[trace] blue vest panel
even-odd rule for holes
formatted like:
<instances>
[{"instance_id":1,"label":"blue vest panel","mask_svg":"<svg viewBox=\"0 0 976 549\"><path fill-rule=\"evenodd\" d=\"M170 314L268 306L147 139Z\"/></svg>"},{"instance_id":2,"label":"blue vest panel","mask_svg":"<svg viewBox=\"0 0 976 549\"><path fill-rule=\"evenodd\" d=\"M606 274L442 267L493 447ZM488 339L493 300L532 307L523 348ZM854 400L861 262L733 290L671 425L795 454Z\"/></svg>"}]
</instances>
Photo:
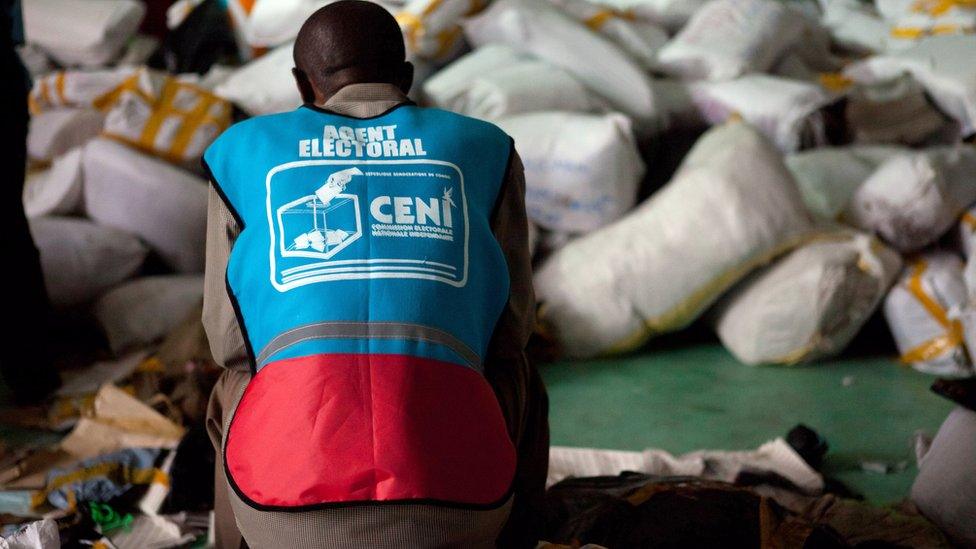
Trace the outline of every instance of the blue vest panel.
<instances>
[{"instance_id":1,"label":"blue vest panel","mask_svg":"<svg viewBox=\"0 0 976 549\"><path fill-rule=\"evenodd\" d=\"M509 278L504 256L489 224L512 151L511 138L491 124L443 111L403 105L375 118L356 119L306 107L291 112L253 118L231 127L210 146L203 157L215 184L242 228L230 254L226 281L253 358L255 375L237 409L224 445L230 483L246 501L262 508L300 508L334 502L422 499L480 505L494 504L505 494L514 471L514 456L498 406L482 374L482 363L495 326L509 295ZM271 466L285 474L321 461L331 468L285 482L267 481L263 470ZM501 470L494 479L467 481L487 468ZM431 480L434 466L443 480ZM361 447L364 439L374 440L371 448ZM296 449L294 439L306 439Z\"/></svg>"}]
</instances>

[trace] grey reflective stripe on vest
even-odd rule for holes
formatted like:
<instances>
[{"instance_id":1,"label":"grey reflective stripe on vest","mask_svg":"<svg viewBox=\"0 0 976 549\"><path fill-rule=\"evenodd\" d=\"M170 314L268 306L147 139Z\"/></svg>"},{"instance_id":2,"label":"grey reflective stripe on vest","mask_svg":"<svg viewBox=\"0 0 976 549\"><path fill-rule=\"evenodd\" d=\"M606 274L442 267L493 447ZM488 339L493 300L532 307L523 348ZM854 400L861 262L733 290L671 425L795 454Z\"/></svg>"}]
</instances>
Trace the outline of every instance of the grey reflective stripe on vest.
<instances>
[{"instance_id":1,"label":"grey reflective stripe on vest","mask_svg":"<svg viewBox=\"0 0 976 549\"><path fill-rule=\"evenodd\" d=\"M445 331L423 325L406 323L382 322L365 323L361 322L322 322L303 326L289 330L277 336L265 346L255 361L261 367L268 359L281 350L304 341L322 338L355 339L404 339L422 341L443 345L459 355L469 366L478 371L483 371L480 356L462 341Z\"/></svg>"}]
</instances>

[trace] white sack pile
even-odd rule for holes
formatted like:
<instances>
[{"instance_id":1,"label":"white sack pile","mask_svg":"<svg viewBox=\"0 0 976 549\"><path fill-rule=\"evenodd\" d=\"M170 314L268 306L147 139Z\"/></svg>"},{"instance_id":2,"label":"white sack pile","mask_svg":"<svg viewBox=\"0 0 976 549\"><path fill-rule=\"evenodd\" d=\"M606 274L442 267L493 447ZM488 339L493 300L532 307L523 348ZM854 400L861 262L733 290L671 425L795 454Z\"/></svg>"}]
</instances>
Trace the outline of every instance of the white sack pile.
<instances>
[{"instance_id":1,"label":"white sack pile","mask_svg":"<svg viewBox=\"0 0 976 549\"><path fill-rule=\"evenodd\" d=\"M968 144L949 147L935 147L919 151L901 147L883 146L855 146L839 148L824 148L787 156L787 165L795 176L808 209L818 217L841 221L856 228L877 234L901 252L912 252L934 243L954 225L965 208L976 200L976 149Z\"/></svg>"},{"instance_id":2,"label":"white sack pile","mask_svg":"<svg viewBox=\"0 0 976 549\"><path fill-rule=\"evenodd\" d=\"M292 54L293 45L289 43L279 47L238 69L213 90L216 94L236 104L249 114L254 116L288 111L297 108L302 102L291 71L294 65Z\"/></svg>"},{"instance_id":3,"label":"white sack pile","mask_svg":"<svg viewBox=\"0 0 976 549\"><path fill-rule=\"evenodd\" d=\"M851 65L845 70L845 74L856 81L868 83L892 79L908 72L923 85L939 108L959 123L962 137L976 133L976 39L971 35L959 36L937 36L916 42L909 48L885 53Z\"/></svg>"},{"instance_id":4,"label":"white sack pile","mask_svg":"<svg viewBox=\"0 0 976 549\"><path fill-rule=\"evenodd\" d=\"M825 123L820 110L837 99L819 84L767 75L752 74L732 80L716 82L697 82L689 86L692 101L709 124L720 124L734 115L740 116L759 130L770 139L784 152L797 151L803 142L819 146L826 145Z\"/></svg>"},{"instance_id":5,"label":"white sack pile","mask_svg":"<svg viewBox=\"0 0 976 549\"><path fill-rule=\"evenodd\" d=\"M93 313L105 332L111 349L117 354L151 344L161 339L174 329L200 304L203 294L203 275L167 275L140 278L116 287L99 298L93 306Z\"/></svg>"},{"instance_id":6,"label":"white sack pile","mask_svg":"<svg viewBox=\"0 0 976 549\"><path fill-rule=\"evenodd\" d=\"M884 161L897 155L905 153L905 149L886 146L849 146L847 147L825 147L788 155L785 158L787 166L795 178L806 206L815 216L827 220L837 220L846 209L858 188Z\"/></svg>"},{"instance_id":7,"label":"white sack pile","mask_svg":"<svg viewBox=\"0 0 976 549\"><path fill-rule=\"evenodd\" d=\"M489 120L496 120L504 116L537 111L561 111L584 112L592 111L598 103L582 84L567 71L544 62L523 58L511 49L501 45L482 48L463 57L424 83L424 93L433 106L474 117Z\"/></svg>"},{"instance_id":8,"label":"white sack pile","mask_svg":"<svg viewBox=\"0 0 976 549\"><path fill-rule=\"evenodd\" d=\"M964 274L970 303L976 303L976 207L969 209L961 215L957 231L962 254L966 261Z\"/></svg>"},{"instance_id":9,"label":"white sack pile","mask_svg":"<svg viewBox=\"0 0 976 549\"><path fill-rule=\"evenodd\" d=\"M957 234L960 249L965 260L963 275L964 284L966 288L968 299L960 315L960 319L963 329L964 340L970 357L970 364L976 364L976 206L966 211L960 218Z\"/></svg>"},{"instance_id":10,"label":"white sack pile","mask_svg":"<svg viewBox=\"0 0 976 549\"><path fill-rule=\"evenodd\" d=\"M489 2L478 0L408 0L402 8L394 13L403 31L405 45L408 51L424 59L444 60L449 58L463 47L463 31L460 25L462 18L478 14Z\"/></svg>"},{"instance_id":11,"label":"white sack pile","mask_svg":"<svg viewBox=\"0 0 976 549\"><path fill-rule=\"evenodd\" d=\"M713 320L723 343L744 363L789 363L815 360L840 352L868 319L897 274L901 253L929 252L925 272L909 269L888 296L885 309L902 352L928 371L961 371L969 367L962 338L968 332L976 348L976 261L971 230L959 229L968 268L933 250L976 200L976 149L960 141L976 131L976 39L976 10L969 5L908 0L785 2L774 0L396 0L379 3L396 16L417 74L411 96L420 103L492 121L513 136L525 168L527 208L539 254L535 281L542 323L572 358L632 349L649 336L682 329L718 301ZM39 238L48 283L59 305L92 303L115 352L153 344L198 300L204 259L208 186L193 173L201 151L230 123L232 103L249 116L292 110L302 104L292 76L292 43L304 19L329 0L226 0L242 62L200 75L173 75L125 64L146 56L145 41L133 36L145 9L136 0L24 0L28 46L21 49L36 76L29 103L34 117L28 142L32 165L23 201ZM171 273L122 283L139 274L148 248ZM170 29L180 24L201 1L179 0L167 13ZM68 233L86 236L89 255L64 254ZM676 151L711 125L672 177L667 171L681 160ZM913 292L916 278L945 312L944 319ZM669 176L671 181L640 204L636 201ZM118 269L90 266L112 255Z\"/></svg>"},{"instance_id":12,"label":"white sack pile","mask_svg":"<svg viewBox=\"0 0 976 549\"><path fill-rule=\"evenodd\" d=\"M525 168L526 190L526 208L530 219L541 227L560 232L585 233L617 220L634 206L637 190L645 168L635 144L629 119L620 114L593 115L568 112L539 112L503 118L497 122L514 140Z\"/></svg>"},{"instance_id":13,"label":"white sack pile","mask_svg":"<svg viewBox=\"0 0 976 549\"><path fill-rule=\"evenodd\" d=\"M52 303L58 306L76 305L90 301L110 288L132 276L139 270L149 250L135 236L120 230L98 225L89 221L71 218L43 217L30 220L31 232L39 252L47 290Z\"/></svg>"},{"instance_id":14,"label":"white sack pile","mask_svg":"<svg viewBox=\"0 0 976 549\"><path fill-rule=\"evenodd\" d=\"M540 321L552 331L568 356L584 357L634 348L649 336L683 328L751 270L800 241L812 228L795 185L774 146L747 124L733 123L711 130L691 151L673 181L618 222L571 242L548 258L535 277L536 293L541 302Z\"/></svg>"},{"instance_id":15,"label":"white sack pile","mask_svg":"<svg viewBox=\"0 0 976 549\"><path fill-rule=\"evenodd\" d=\"M716 308L715 328L724 345L741 361L747 364L795 364L832 356L842 352L875 310L901 269L902 261L899 255L869 235L845 230L841 230L813 238L774 263L749 277L730 292Z\"/></svg>"},{"instance_id":16,"label":"white sack pile","mask_svg":"<svg viewBox=\"0 0 976 549\"><path fill-rule=\"evenodd\" d=\"M722 80L735 78L750 72L765 72L802 36L806 23L803 16L782 3L771 0L713 0L695 12L688 24L658 54L658 65L668 74L689 79Z\"/></svg>"},{"instance_id":17,"label":"white sack pile","mask_svg":"<svg viewBox=\"0 0 976 549\"><path fill-rule=\"evenodd\" d=\"M976 200L976 148L966 145L956 147L932 149L923 153L900 155L887 159L854 192L843 219L855 227L878 234L888 243L903 252L916 251L934 242L951 228L965 209Z\"/></svg>"},{"instance_id":18,"label":"white sack pile","mask_svg":"<svg viewBox=\"0 0 976 549\"><path fill-rule=\"evenodd\" d=\"M633 58L646 70L653 70L657 68L657 54L669 39L667 31L658 24L652 16L633 9L619 10L585 0L551 0L552 3L591 29L598 32L616 45Z\"/></svg>"},{"instance_id":19,"label":"white sack pile","mask_svg":"<svg viewBox=\"0 0 976 549\"><path fill-rule=\"evenodd\" d=\"M50 168L27 178L24 190L24 204L25 214L30 218L50 215L70 215L79 213L83 198L83 173L82 164L83 148L77 148L56 159Z\"/></svg>"},{"instance_id":20,"label":"white sack pile","mask_svg":"<svg viewBox=\"0 0 976 549\"><path fill-rule=\"evenodd\" d=\"M38 47L60 64L67 66L100 66L110 63L120 56L127 40L133 35L139 26L145 13L145 5L137 0L23 0L22 5L25 35L28 42Z\"/></svg>"},{"instance_id":21,"label":"white sack pile","mask_svg":"<svg viewBox=\"0 0 976 549\"><path fill-rule=\"evenodd\" d=\"M81 146L101 132L105 122L105 115L98 110L86 108L67 108L47 111L35 115L31 117L27 143L29 158L40 161L52 161L74 148Z\"/></svg>"},{"instance_id":22,"label":"white sack pile","mask_svg":"<svg viewBox=\"0 0 976 549\"><path fill-rule=\"evenodd\" d=\"M909 363L917 370L938 375L967 375L972 373L964 342L963 331L959 316L967 301L967 293L963 278L963 264L956 255L946 252L929 252L910 263L901 278L888 295L884 304L884 313L904 362Z\"/></svg>"},{"instance_id":23,"label":"white sack pile","mask_svg":"<svg viewBox=\"0 0 976 549\"><path fill-rule=\"evenodd\" d=\"M196 167L204 149L230 124L232 104L197 85L155 70L137 67L110 71L62 71L37 79L31 92L30 103L34 114L29 135L29 149L33 158L47 160L73 147L80 146L96 135L103 134L174 162Z\"/></svg>"},{"instance_id":24,"label":"white sack pile","mask_svg":"<svg viewBox=\"0 0 976 549\"><path fill-rule=\"evenodd\" d=\"M693 15L711 0L606 0L598 3L628 14L632 14L640 19L654 22L673 35L686 25Z\"/></svg>"},{"instance_id":25,"label":"white sack pile","mask_svg":"<svg viewBox=\"0 0 976 549\"><path fill-rule=\"evenodd\" d=\"M657 116L651 78L640 66L617 46L576 21L547 2L527 0L496 0L489 8L464 23L465 36L473 47L482 47L488 44L505 44L525 54L534 56L571 73L587 88L607 100L612 107L632 117L640 124L651 124Z\"/></svg>"},{"instance_id":26,"label":"white sack pile","mask_svg":"<svg viewBox=\"0 0 976 549\"><path fill-rule=\"evenodd\" d=\"M822 20L823 25L829 30L837 44L851 50L875 53L887 50L892 39L888 25L871 3L862 2L858 0L821 0L824 10Z\"/></svg>"},{"instance_id":27,"label":"white sack pile","mask_svg":"<svg viewBox=\"0 0 976 549\"><path fill-rule=\"evenodd\" d=\"M35 115L48 110L67 107L76 108L99 108L112 91L116 89L135 72L134 68L125 67L116 69L96 70L67 70L57 71L35 79L29 99L31 110Z\"/></svg>"},{"instance_id":28,"label":"white sack pile","mask_svg":"<svg viewBox=\"0 0 976 549\"><path fill-rule=\"evenodd\" d=\"M185 273L198 273L203 271L204 263L208 189L205 181L186 171L108 139L100 138L86 145L84 155L84 207L86 215L98 223L123 230L139 236L175 271Z\"/></svg>"}]
</instances>

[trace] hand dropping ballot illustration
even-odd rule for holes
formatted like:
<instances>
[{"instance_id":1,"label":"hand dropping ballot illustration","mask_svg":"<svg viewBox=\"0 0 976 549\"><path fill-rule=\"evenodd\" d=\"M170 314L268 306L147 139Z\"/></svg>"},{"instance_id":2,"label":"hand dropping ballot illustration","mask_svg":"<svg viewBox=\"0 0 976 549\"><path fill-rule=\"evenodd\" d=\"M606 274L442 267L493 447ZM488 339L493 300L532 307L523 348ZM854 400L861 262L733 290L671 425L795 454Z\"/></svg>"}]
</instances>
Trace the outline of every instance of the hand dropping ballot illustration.
<instances>
[{"instance_id":1,"label":"hand dropping ballot illustration","mask_svg":"<svg viewBox=\"0 0 976 549\"><path fill-rule=\"evenodd\" d=\"M271 233L272 284L280 291L318 282L370 278L408 278L433 280L460 287L466 283L468 224L462 173L452 164L435 160L308 160L282 165L269 172L267 181L269 218Z\"/></svg>"}]
</instances>

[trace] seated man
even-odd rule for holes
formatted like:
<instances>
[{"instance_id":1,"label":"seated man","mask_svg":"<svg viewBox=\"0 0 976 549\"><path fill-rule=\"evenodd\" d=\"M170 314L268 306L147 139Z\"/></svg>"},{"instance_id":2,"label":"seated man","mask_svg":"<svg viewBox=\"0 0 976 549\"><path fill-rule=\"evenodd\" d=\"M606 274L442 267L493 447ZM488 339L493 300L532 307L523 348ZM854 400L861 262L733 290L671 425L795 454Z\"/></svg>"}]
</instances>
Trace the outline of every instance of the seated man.
<instances>
[{"instance_id":1,"label":"seated man","mask_svg":"<svg viewBox=\"0 0 976 549\"><path fill-rule=\"evenodd\" d=\"M547 398L541 380L523 352L535 320L522 168L510 137L491 124L440 110L419 108L406 98L413 74L396 21L378 4L345 0L321 8L305 22L294 45L295 77L305 105L291 112L253 118L230 128L205 152L212 184L204 322L214 355L226 368L212 395L207 423L217 452L217 547L238 547L241 534L249 547L527 547L535 545L548 458Z\"/></svg>"}]
</instances>

